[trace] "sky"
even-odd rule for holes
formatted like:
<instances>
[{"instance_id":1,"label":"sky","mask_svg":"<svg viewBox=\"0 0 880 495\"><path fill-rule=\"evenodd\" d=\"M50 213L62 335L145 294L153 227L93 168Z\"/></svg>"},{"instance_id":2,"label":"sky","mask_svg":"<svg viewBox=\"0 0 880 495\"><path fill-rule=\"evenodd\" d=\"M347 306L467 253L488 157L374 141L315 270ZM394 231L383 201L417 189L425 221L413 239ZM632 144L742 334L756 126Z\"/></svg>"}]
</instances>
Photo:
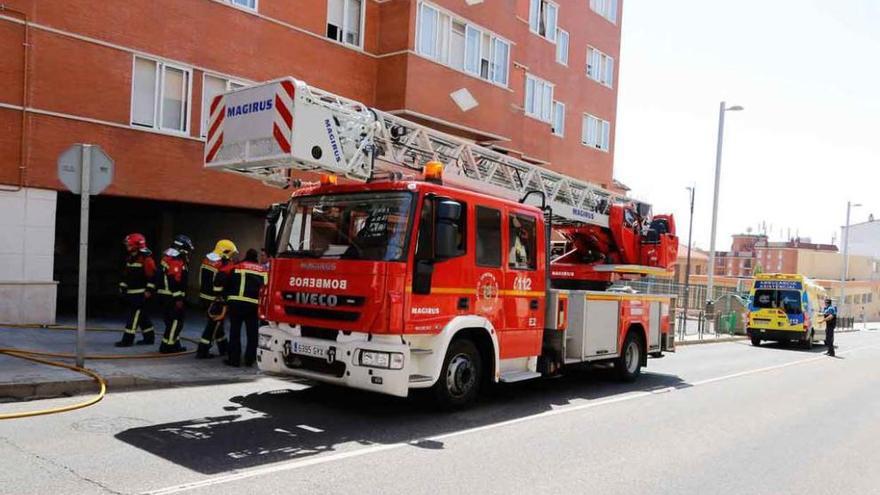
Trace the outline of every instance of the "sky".
<instances>
[{"instance_id":1,"label":"sky","mask_svg":"<svg viewBox=\"0 0 880 495\"><path fill-rule=\"evenodd\" d=\"M880 0L623 0L617 127L615 143L615 177L633 189L630 195L653 204L654 213L674 212L681 242L688 242L688 185L696 188L693 234L694 246L709 248L718 120L720 101L746 108L742 112L726 112L716 245L717 251L730 249L730 235L754 231L765 222L772 242L799 235L815 242L829 243L845 222L847 200L864 205L852 210L851 223L866 221L871 212L880 220Z\"/></svg>"}]
</instances>

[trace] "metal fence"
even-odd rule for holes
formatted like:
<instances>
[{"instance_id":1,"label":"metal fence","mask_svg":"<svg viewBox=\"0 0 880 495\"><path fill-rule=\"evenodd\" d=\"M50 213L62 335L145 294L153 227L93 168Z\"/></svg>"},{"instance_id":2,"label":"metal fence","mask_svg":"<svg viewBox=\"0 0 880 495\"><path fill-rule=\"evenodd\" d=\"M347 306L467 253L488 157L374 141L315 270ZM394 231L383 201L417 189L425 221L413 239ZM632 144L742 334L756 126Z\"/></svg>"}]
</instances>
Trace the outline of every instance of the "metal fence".
<instances>
[{"instance_id":1,"label":"metal fence","mask_svg":"<svg viewBox=\"0 0 880 495\"><path fill-rule=\"evenodd\" d=\"M665 279L647 278L643 280L625 282L625 284L642 293L651 294L668 294L676 296L676 305L679 310L683 308L685 304L685 284L678 283ZM706 301L710 299L707 295L707 287L704 285L697 285L691 284L688 291L689 295L688 308L693 312L697 312L704 308ZM713 289L711 300L716 300L730 294L739 294L736 288L715 286Z\"/></svg>"}]
</instances>

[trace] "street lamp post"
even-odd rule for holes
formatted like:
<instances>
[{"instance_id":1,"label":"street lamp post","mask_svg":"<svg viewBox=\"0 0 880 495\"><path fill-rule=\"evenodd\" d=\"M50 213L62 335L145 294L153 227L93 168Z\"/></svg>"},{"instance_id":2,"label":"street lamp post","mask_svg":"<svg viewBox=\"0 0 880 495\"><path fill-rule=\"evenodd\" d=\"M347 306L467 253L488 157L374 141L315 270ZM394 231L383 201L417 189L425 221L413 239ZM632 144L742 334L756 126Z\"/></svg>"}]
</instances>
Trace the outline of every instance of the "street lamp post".
<instances>
[{"instance_id":1,"label":"street lamp post","mask_svg":"<svg viewBox=\"0 0 880 495\"><path fill-rule=\"evenodd\" d=\"M707 279L707 292L706 296L707 314L711 303L714 283L715 259L715 248L719 194L723 136L725 112L730 111L740 111L744 109L743 107L738 105L727 107L725 102L721 101L719 109L719 117L714 184L714 190L712 216L710 244L709 259Z\"/></svg>"},{"instance_id":2,"label":"street lamp post","mask_svg":"<svg viewBox=\"0 0 880 495\"><path fill-rule=\"evenodd\" d=\"M685 277L684 298L683 315L681 335L683 341L686 334L686 330L689 305L689 287L691 263L693 217L694 209L695 186L687 187L688 191L689 189L690 201L689 233L688 240L688 245Z\"/></svg>"},{"instance_id":3,"label":"street lamp post","mask_svg":"<svg viewBox=\"0 0 880 495\"><path fill-rule=\"evenodd\" d=\"M841 282L840 286L838 306L842 309L845 302L845 287L848 276L848 245L850 222L850 217L851 209L862 206L861 204L852 204L849 200L847 203L846 222L843 237L843 265L841 273Z\"/></svg>"}]
</instances>

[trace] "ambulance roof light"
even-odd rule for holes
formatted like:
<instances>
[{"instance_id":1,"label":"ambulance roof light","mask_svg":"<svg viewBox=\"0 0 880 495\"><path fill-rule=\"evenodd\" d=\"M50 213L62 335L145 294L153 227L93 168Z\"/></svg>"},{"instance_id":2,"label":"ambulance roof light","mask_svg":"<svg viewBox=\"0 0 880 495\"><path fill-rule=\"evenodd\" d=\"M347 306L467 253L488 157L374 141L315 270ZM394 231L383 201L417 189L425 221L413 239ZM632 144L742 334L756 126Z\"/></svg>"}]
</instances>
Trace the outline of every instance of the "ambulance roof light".
<instances>
[{"instance_id":1,"label":"ambulance roof light","mask_svg":"<svg viewBox=\"0 0 880 495\"><path fill-rule=\"evenodd\" d=\"M331 185L336 185L337 183L337 176L334 174L323 174L320 179L320 183L322 186Z\"/></svg>"}]
</instances>

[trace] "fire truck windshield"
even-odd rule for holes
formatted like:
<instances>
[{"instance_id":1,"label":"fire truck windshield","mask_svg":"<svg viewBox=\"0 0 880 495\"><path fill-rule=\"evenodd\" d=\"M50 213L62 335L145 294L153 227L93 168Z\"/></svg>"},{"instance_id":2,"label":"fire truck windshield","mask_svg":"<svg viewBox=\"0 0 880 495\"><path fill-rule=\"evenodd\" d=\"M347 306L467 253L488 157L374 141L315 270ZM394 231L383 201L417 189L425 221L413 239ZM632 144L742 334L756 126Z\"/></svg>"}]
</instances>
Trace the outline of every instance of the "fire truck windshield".
<instances>
[{"instance_id":1,"label":"fire truck windshield","mask_svg":"<svg viewBox=\"0 0 880 495\"><path fill-rule=\"evenodd\" d=\"M279 257L297 258L301 257L347 259L379 261L403 261L407 251L408 238L407 234L412 210L413 194L408 192L366 192L350 194L336 194L294 197L279 236Z\"/></svg>"}]
</instances>

